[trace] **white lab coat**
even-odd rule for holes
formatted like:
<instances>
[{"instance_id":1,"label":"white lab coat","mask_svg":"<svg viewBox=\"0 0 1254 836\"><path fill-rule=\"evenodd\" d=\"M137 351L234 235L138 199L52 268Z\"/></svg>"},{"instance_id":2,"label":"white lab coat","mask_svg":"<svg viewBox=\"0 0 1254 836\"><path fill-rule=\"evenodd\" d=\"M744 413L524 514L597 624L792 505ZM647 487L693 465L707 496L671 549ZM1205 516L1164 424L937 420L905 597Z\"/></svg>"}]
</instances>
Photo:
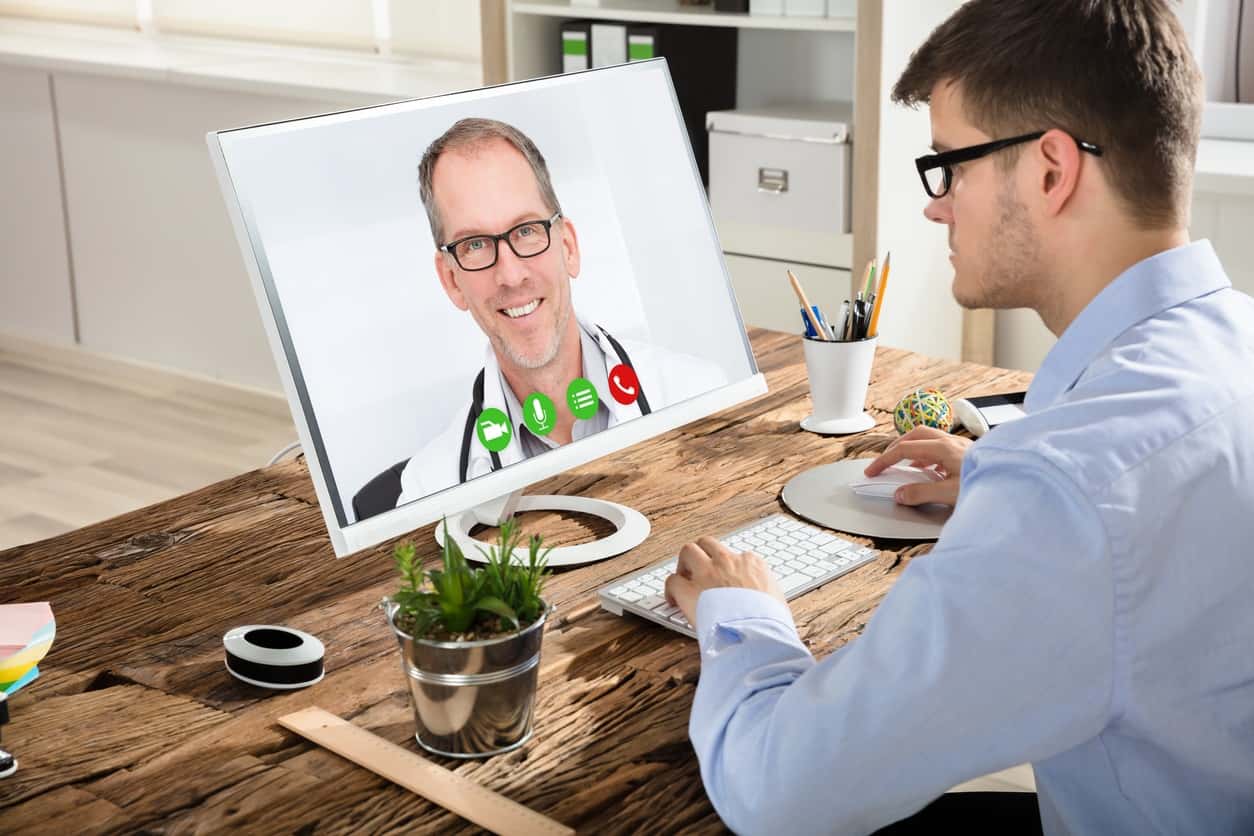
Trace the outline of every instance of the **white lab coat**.
<instances>
[{"instance_id":1,"label":"white lab coat","mask_svg":"<svg viewBox=\"0 0 1254 836\"><path fill-rule=\"evenodd\" d=\"M720 367L704 359L639 342L617 338L628 356L652 411L727 384L727 376ZM467 398L452 415L446 428L409 460L401 475L401 493L397 502L399 506L459 483L460 457L468 412L472 405L473 376L466 384ZM483 408L494 407L508 413L496 355L489 344L485 354ZM602 402L609 410L608 428L641 415L638 402L622 405L605 391L597 391ZM491 472L491 455L475 437L470 441L467 480ZM580 327L593 336L603 355L606 374L622 361L598 327L580 319ZM521 444L516 439L498 454L503 468L524 458Z\"/></svg>"}]
</instances>

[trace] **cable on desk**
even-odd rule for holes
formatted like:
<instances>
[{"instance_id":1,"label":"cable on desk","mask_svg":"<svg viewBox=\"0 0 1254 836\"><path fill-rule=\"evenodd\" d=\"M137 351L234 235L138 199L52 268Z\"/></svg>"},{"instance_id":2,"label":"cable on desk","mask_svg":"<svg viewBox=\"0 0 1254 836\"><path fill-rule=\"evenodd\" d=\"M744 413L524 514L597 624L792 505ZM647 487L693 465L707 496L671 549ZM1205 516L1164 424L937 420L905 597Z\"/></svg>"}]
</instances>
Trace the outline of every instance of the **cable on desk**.
<instances>
[{"instance_id":1,"label":"cable on desk","mask_svg":"<svg viewBox=\"0 0 1254 836\"><path fill-rule=\"evenodd\" d=\"M281 460L286 454L295 449L299 449L301 445L299 441L294 441L284 447L272 456L266 466L272 466Z\"/></svg>"}]
</instances>

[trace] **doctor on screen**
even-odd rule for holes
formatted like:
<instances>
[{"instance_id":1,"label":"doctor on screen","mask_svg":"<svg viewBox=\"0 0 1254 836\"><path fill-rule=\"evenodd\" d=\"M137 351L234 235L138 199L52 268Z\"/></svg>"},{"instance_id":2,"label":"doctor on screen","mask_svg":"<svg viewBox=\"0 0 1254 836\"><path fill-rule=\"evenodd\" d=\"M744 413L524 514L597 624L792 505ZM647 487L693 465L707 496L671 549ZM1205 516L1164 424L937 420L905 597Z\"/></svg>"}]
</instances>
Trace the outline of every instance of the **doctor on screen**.
<instances>
[{"instance_id":1,"label":"doctor on screen","mask_svg":"<svg viewBox=\"0 0 1254 836\"><path fill-rule=\"evenodd\" d=\"M461 119L428 147L419 165L420 191L437 248L433 258L438 279L454 307L469 314L488 339L483 368L466 383L465 402L451 413L447 428L411 458L402 473L398 506L725 384L726 374L708 361L640 343L616 339L605 327L580 317L572 307L571 282L580 274L580 252L575 224L561 209L543 156L529 138L511 125L490 119Z\"/></svg>"}]
</instances>

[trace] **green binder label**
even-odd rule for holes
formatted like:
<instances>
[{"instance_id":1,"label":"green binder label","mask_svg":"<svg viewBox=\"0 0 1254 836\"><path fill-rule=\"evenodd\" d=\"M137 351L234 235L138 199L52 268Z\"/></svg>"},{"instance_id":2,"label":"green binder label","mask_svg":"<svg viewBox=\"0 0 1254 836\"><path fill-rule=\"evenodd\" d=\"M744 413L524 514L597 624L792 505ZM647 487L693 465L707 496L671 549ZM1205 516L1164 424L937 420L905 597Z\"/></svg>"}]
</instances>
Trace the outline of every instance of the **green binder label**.
<instances>
[{"instance_id":1,"label":"green binder label","mask_svg":"<svg viewBox=\"0 0 1254 836\"><path fill-rule=\"evenodd\" d=\"M588 53L587 36L583 33L563 33L563 55L586 56Z\"/></svg>"},{"instance_id":2,"label":"green binder label","mask_svg":"<svg viewBox=\"0 0 1254 836\"><path fill-rule=\"evenodd\" d=\"M650 37L630 37L628 47L628 60L631 61L651 59L655 57L654 52L653 39Z\"/></svg>"}]
</instances>

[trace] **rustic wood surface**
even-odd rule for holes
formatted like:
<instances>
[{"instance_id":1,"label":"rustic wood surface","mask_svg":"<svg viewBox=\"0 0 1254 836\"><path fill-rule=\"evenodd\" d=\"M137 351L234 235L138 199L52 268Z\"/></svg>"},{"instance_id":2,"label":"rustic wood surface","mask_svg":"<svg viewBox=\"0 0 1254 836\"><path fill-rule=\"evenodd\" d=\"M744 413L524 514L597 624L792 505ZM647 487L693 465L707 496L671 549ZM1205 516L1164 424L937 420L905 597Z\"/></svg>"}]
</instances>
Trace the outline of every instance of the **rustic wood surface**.
<instances>
[{"instance_id":1,"label":"rustic wood surface","mask_svg":"<svg viewBox=\"0 0 1254 836\"><path fill-rule=\"evenodd\" d=\"M52 601L59 632L40 679L14 697L2 742L20 758L19 773L0 782L0 830L7 832L366 832L473 833L469 823L280 728L276 717L315 704L414 751L413 720L396 644L376 604L394 585L389 543L347 559L334 560L303 459L249 473L108 521L0 554L0 585L4 601ZM534 739L520 751L479 762L436 761L585 833L716 832L723 828L705 796L685 727L700 666L695 643L660 627L599 611L594 591L617 577L666 557L703 533L720 533L781 509L779 494L788 478L814 465L877 453L892 439L891 410L900 395L918 385L936 386L953 397L1026 388L1029 375L879 348L868 397L878 427L856 436L824 439L798 429L810 406L801 347L797 337L755 329L752 342L771 391L762 397L536 485L532 491L602 496L636 507L654 527L647 543L625 556L554 574L546 594L558 609L544 640ZM881 558L791 603L801 636L820 658L856 636L907 561L928 551L927 544L880 540ZM224 670L221 637L230 627L248 623L283 623L317 634L327 646L327 678L305 691L271 693L235 681ZM539 513L523 516L524 530L541 532L554 545L588 536L586 519ZM414 533L421 552L434 561L437 550L430 525Z\"/></svg>"}]
</instances>

